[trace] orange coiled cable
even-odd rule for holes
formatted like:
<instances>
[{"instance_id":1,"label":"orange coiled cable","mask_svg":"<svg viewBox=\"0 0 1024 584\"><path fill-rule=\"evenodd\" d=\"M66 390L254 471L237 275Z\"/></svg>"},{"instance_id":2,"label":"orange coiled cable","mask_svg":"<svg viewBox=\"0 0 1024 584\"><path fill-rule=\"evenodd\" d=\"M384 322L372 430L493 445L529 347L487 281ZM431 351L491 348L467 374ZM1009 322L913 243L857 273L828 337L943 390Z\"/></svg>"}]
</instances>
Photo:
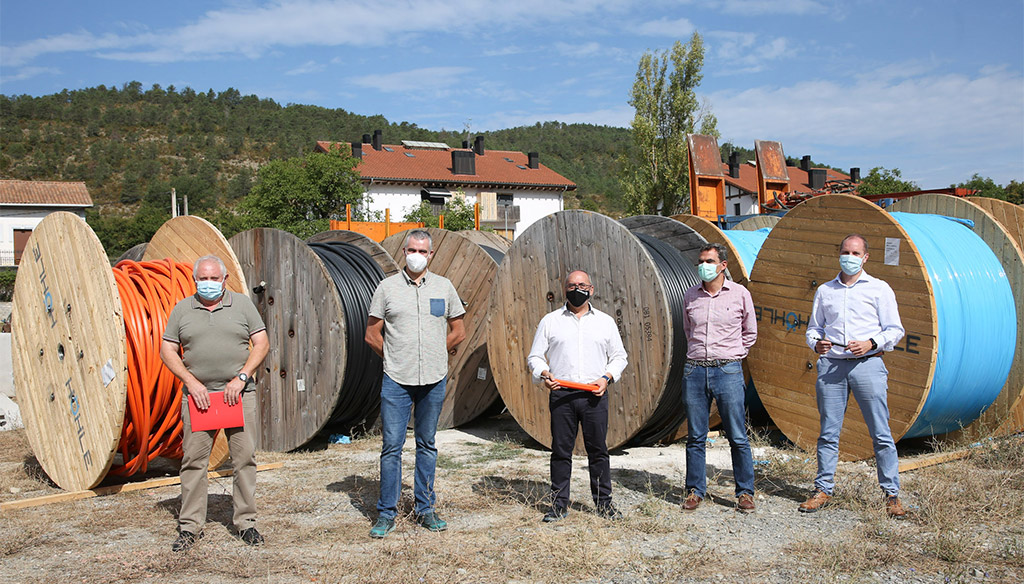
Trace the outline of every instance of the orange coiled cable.
<instances>
[{"instance_id":1,"label":"orange coiled cable","mask_svg":"<svg viewBox=\"0 0 1024 584\"><path fill-rule=\"evenodd\" d=\"M127 355L128 377L126 411L118 448L123 464L112 466L110 474L127 476L146 471L149 462L158 457L178 458L182 456L181 382L162 363L159 353L163 334L170 312L179 301L195 293L195 286L192 276L192 265L166 260L136 262L127 260L119 262L113 271L121 301L127 336Z\"/></svg>"}]
</instances>

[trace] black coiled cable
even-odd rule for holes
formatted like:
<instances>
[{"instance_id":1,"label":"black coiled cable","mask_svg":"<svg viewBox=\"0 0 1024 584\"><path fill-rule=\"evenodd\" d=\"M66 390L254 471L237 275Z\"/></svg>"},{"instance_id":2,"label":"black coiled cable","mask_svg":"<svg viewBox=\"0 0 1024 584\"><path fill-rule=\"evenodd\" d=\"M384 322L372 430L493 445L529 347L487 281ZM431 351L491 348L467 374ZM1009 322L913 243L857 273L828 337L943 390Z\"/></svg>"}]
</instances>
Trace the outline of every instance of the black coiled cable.
<instances>
[{"instance_id":1,"label":"black coiled cable","mask_svg":"<svg viewBox=\"0 0 1024 584\"><path fill-rule=\"evenodd\" d=\"M336 405L328 424L344 432L364 431L376 421L380 407L380 386L383 376L383 362L364 340L371 298L378 284L385 278L385 274L367 253L353 245L341 242L309 243L314 253L322 260L340 295L345 318L346 332L346 352L347 358L341 391Z\"/></svg>"},{"instance_id":2,"label":"black coiled cable","mask_svg":"<svg viewBox=\"0 0 1024 584\"><path fill-rule=\"evenodd\" d=\"M672 362L668 373L666 390L648 421L632 439L632 443L644 445L656 443L670 437L687 417L682 394L683 374L687 350L687 341L684 329L684 295L687 289L701 283L695 267L674 247L652 236L633 232L650 254L662 278L671 316L673 335Z\"/></svg>"}]
</instances>

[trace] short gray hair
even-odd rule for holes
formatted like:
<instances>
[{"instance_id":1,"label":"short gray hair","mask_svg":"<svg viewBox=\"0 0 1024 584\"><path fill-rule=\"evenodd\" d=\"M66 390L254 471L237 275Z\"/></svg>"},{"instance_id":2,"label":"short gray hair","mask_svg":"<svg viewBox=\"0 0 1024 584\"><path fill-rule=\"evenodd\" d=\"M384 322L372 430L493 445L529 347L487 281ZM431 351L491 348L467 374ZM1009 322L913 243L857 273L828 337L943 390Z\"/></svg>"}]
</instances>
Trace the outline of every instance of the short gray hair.
<instances>
[{"instance_id":1,"label":"short gray hair","mask_svg":"<svg viewBox=\"0 0 1024 584\"><path fill-rule=\"evenodd\" d=\"M725 246L721 244L716 242L717 243L709 243L700 248L701 253L712 250L716 251L719 261L728 261L728 255L727 250Z\"/></svg>"},{"instance_id":2,"label":"short gray hair","mask_svg":"<svg viewBox=\"0 0 1024 584\"><path fill-rule=\"evenodd\" d=\"M217 264L220 268L222 277L227 276L227 269L225 264L217 255L207 255L197 259L194 264L193 271L193 277L196 278L198 273L199 266L203 263L212 262Z\"/></svg>"},{"instance_id":3,"label":"short gray hair","mask_svg":"<svg viewBox=\"0 0 1024 584\"><path fill-rule=\"evenodd\" d=\"M415 229L408 233L403 244L403 249L407 247L410 240L414 239L420 241L427 240L431 252L433 249L431 235L427 231L420 229Z\"/></svg>"}]
</instances>

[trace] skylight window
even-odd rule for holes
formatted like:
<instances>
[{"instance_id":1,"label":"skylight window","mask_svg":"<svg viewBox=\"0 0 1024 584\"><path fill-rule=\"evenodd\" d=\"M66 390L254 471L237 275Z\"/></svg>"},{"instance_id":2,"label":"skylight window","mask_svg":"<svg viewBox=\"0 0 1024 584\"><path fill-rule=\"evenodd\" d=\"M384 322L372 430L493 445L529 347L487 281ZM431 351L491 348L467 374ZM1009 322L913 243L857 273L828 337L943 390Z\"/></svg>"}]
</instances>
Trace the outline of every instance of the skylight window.
<instances>
[{"instance_id":1,"label":"skylight window","mask_svg":"<svg viewBox=\"0 0 1024 584\"><path fill-rule=\"evenodd\" d=\"M392 148L385 146L384 145L383 149L388 152L394 152L394 150Z\"/></svg>"},{"instance_id":2,"label":"skylight window","mask_svg":"<svg viewBox=\"0 0 1024 584\"><path fill-rule=\"evenodd\" d=\"M409 152L405 152L404 155L410 158L414 158L415 156L415 155Z\"/></svg>"}]
</instances>

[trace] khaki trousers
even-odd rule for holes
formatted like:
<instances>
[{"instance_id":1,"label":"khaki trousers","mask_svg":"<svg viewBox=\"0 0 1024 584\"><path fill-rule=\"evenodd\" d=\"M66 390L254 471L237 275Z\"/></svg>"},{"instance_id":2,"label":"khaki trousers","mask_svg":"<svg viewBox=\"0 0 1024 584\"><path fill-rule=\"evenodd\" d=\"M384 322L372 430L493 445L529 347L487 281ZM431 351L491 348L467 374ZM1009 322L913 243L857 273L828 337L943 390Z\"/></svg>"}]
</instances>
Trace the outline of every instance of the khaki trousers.
<instances>
[{"instance_id":1,"label":"khaki trousers","mask_svg":"<svg viewBox=\"0 0 1024 584\"><path fill-rule=\"evenodd\" d=\"M210 455L216 431L206 431L192 432L187 399L183 397L182 406L183 432L183 455L180 472L182 491L178 524L180 533L186 531L196 534L202 531L206 521L208 498L208 481L207 474ZM256 472L255 449L252 430L255 426L256 397L254 392L245 392L242 398L245 427L225 430L233 472L233 523L238 531L255 526L256 515L255 494Z\"/></svg>"}]
</instances>

